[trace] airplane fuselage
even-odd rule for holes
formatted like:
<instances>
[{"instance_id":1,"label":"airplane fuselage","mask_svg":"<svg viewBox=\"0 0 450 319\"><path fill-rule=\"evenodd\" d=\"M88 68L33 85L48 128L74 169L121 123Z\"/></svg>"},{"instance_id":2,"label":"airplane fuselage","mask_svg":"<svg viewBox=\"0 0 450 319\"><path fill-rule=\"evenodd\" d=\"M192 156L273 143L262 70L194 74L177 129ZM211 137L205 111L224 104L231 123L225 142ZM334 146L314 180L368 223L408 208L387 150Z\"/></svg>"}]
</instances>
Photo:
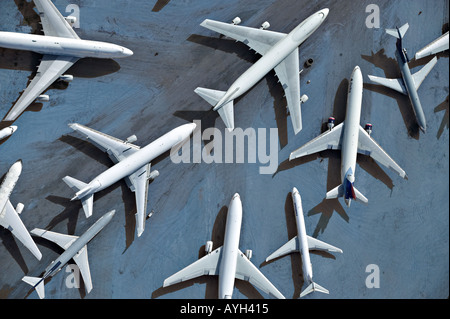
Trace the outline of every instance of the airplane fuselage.
<instances>
[{"instance_id":1,"label":"airplane fuselage","mask_svg":"<svg viewBox=\"0 0 450 319\"><path fill-rule=\"evenodd\" d=\"M96 41L77 39L39 35L8 32L0 32L0 47L18 50L22 50L31 51L45 55L68 56L82 58L90 57L95 58L119 58L129 56L133 54L131 50L121 46L109 43Z\"/></svg>"},{"instance_id":2,"label":"airplane fuselage","mask_svg":"<svg viewBox=\"0 0 450 319\"><path fill-rule=\"evenodd\" d=\"M118 181L132 174L145 165L150 163L154 159L165 152L169 150L178 143L189 137L195 128L195 124L184 124L172 130L133 154L119 162L93 179L84 190L80 190L75 197L81 198L105 189Z\"/></svg>"},{"instance_id":3,"label":"airplane fuselage","mask_svg":"<svg viewBox=\"0 0 450 319\"><path fill-rule=\"evenodd\" d=\"M225 104L239 97L250 89L268 73L280 63L312 34L322 23L325 20L326 16L321 10L306 19L293 30L277 43L268 51L233 83L221 100L220 99L214 108L215 111Z\"/></svg>"},{"instance_id":4,"label":"airplane fuselage","mask_svg":"<svg viewBox=\"0 0 450 319\"><path fill-rule=\"evenodd\" d=\"M18 180L22 170L22 164L21 160L19 160L12 165L5 176L4 180L0 186L0 218L2 214L6 204Z\"/></svg>"},{"instance_id":5,"label":"airplane fuselage","mask_svg":"<svg viewBox=\"0 0 450 319\"><path fill-rule=\"evenodd\" d=\"M237 263L237 259L239 252L239 245L242 217L242 203L238 194L235 194L232 199L228 211L225 231L224 242L222 250L222 259L219 268L219 299L231 299L234 287L235 278Z\"/></svg>"},{"instance_id":6,"label":"airplane fuselage","mask_svg":"<svg viewBox=\"0 0 450 319\"><path fill-rule=\"evenodd\" d=\"M341 181L344 186L347 179L352 183L354 182L354 178L358 148L359 131L360 123L361 109L363 89L363 80L360 68L356 66L353 71L350 80L347 99L346 115L344 123L341 153Z\"/></svg>"},{"instance_id":7,"label":"airplane fuselage","mask_svg":"<svg viewBox=\"0 0 450 319\"><path fill-rule=\"evenodd\" d=\"M300 252L302 259L302 267L304 280L308 285L312 282L312 278L313 274L312 269L307 238L304 218L301 199L300 195L297 189L294 187L292 191L292 196L294 207L297 229L297 230Z\"/></svg>"},{"instance_id":8,"label":"airplane fuselage","mask_svg":"<svg viewBox=\"0 0 450 319\"><path fill-rule=\"evenodd\" d=\"M408 62L406 56L401 47L397 47L395 55L402 75L403 82L407 92L409 98L420 129L424 132L426 131L426 121L422 106L415 86L415 83L408 65Z\"/></svg>"}]
</instances>

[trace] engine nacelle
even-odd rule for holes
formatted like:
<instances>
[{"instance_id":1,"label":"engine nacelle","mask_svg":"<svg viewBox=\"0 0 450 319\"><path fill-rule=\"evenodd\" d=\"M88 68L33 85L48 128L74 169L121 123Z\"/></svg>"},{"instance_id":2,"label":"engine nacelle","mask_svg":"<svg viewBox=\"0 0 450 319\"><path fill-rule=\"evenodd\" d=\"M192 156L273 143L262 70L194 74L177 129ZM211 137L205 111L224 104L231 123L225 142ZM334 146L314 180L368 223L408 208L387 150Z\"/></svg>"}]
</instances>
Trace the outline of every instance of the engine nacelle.
<instances>
[{"instance_id":1,"label":"engine nacelle","mask_svg":"<svg viewBox=\"0 0 450 319\"><path fill-rule=\"evenodd\" d=\"M24 204L22 203L18 203L16 207L16 210L17 214L21 214L21 212L22 212L24 208Z\"/></svg>"},{"instance_id":2,"label":"engine nacelle","mask_svg":"<svg viewBox=\"0 0 450 319\"><path fill-rule=\"evenodd\" d=\"M69 16L65 17L65 20L71 25L75 24L77 20L77 18L73 16Z\"/></svg>"},{"instance_id":3,"label":"engine nacelle","mask_svg":"<svg viewBox=\"0 0 450 319\"><path fill-rule=\"evenodd\" d=\"M365 126L365 128L364 128L366 132L370 135L372 132L372 124L368 123L366 123Z\"/></svg>"},{"instance_id":4,"label":"engine nacelle","mask_svg":"<svg viewBox=\"0 0 450 319\"><path fill-rule=\"evenodd\" d=\"M137 141L137 139L136 135L132 135L128 137L125 142L128 143L132 143L136 141Z\"/></svg>"},{"instance_id":5,"label":"engine nacelle","mask_svg":"<svg viewBox=\"0 0 450 319\"><path fill-rule=\"evenodd\" d=\"M73 81L74 78L73 75L64 75L60 76L59 80L67 82L69 82Z\"/></svg>"},{"instance_id":6,"label":"engine nacelle","mask_svg":"<svg viewBox=\"0 0 450 319\"><path fill-rule=\"evenodd\" d=\"M267 21L266 21L261 25L260 29L265 30L269 28L270 27L270 23Z\"/></svg>"},{"instance_id":7,"label":"engine nacelle","mask_svg":"<svg viewBox=\"0 0 450 319\"><path fill-rule=\"evenodd\" d=\"M205 245L205 251L208 255L209 254L212 252L213 245L213 242L211 241L207 241Z\"/></svg>"},{"instance_id":8,"label":"engine nacelle","mask_svg":"<svg viewBox=\"0 0 450 319\"><path fill-rule=\"evenodd\" d=\"M155 178L159 176L159 171L157 170L153 170L152 172L151 170L150 176L149 174L148 180L151 181L155 179Z\"/></svg>"},{"instance_id":9,"label":"engine nacelle","mask_svg":"<svg viewBox=\"0 0 450 319\"><path fill-rule=\"evenodd\" d=\"M332 130L335 125L335 119L334 117L330 117L329 116L327 125L329 130Z\"/></svg>"},{"instance_id":10,"label":"engine nacelle","mask_svg":"<svg viewBox=\"0 0 450 319\"><path fill-rule=\"evenodd\" d=\"M46 95L42 94L44 95L39 95L36 100L39 102L48 102L49 100L49 95Z\"/></svg>"},{"instance_id":11,"label":"engine nacelle","mask_svg":"<svg viewBox=\"0 0 450 319\"><path fill-rule=\"evenodd\" d=\"M241 23L241 19L239 17L235 17L232 21L233 26L234 25L237 25Z\"/></svg>"},{"instance_id":12,"label":"engine nacelle","mask_svg":"<svg viewBox=\"0 0 450 319\"><path fill-rule=\"evenodd\" d=\"M310 98L305 94L301 96L300 101L302 103L304 103Z\"/></svg>"},{"instance_id":13,"label":"engine nacelle","mask_svg":"<svg viewBox=\"0 0 450 319\"><path fill-rule=\"evenodd\" d=\"M245 253L245 256L250 260L252 257L252 250L248 249L247 249Z\"/></svg>"}]
</instances>

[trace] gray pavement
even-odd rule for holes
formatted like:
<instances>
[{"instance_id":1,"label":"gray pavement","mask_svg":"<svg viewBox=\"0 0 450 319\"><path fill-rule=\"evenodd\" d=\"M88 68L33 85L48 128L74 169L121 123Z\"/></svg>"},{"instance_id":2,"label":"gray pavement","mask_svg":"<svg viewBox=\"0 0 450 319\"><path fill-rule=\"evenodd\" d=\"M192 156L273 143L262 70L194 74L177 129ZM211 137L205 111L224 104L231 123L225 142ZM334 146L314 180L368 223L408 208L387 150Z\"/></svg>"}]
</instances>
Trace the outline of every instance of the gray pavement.
<instances>
[{"instance_id":1,"label":"gray pavement","mask_svg":"<svg viewBox=\"0 0 450 319\"><path fill-rule=\"evenodd\" d=\"M265 258L295 234L295 222L290 192L295 185L302 196L307 233L342 249L344 254L311 254L315 281L330 291L330 295L310 294L308 298L448 298L449 288L449 65L448 52L438 55L438 62L418 91L429 126L426 135L418 131L408 98L371 84L367 74L397 78L401 74L394 61L395 39L385 34L384 29L410 23L404 42L410 56L448 29L449 1L348 1L237 0L183 1L53 0L63 14L68 3L78 4L80 11L80 28L75 30L81 38L112 42L129 48L135 52L131 58L112 60L85 59L79 62L68 72L76 77L68 86L55 85L48 91L50 102L26 112L13 123L20 128L12 137L0 144L0 176L19 158L23 160L23 173L11 197L13 205L20 201L26 205L21 217L28 230L38 227L66 234L80 235L105 212L115 208L116 216L87 246L94 290L88 295L81 289L67 288L69 275L64 269L46 284L46 298L217 298L217 279L204 277L163 289L163 280L202 256L205 242L212 239L215 247L221 245L228 203L235 192L240 193L243 204L243 219L240 250L253 249L252 261L287 298L298 298L303 286L300 257L294 254L265 264ZM74 192L61 180L66 174L87 182L112 164L108 157L67 126L75 121L121 139L137 134L137 145L143 146L175 127L194 120L201 120L202 130L214 126L224 132L224 123L193 90L198 86L225 91L258 57L244 45L220 36L198 25L206 18L229 22L238 15L246 26L258 27L267 20L273 30L287 33L311 14L325 7L331 8L327 20L300 48L300 66L310 57L315 63L301 74L301 93L310 96L302 108L303 130L294 136L290 119L286 116L283 92L272 72L235 103L236 127L275 128L278 133L278 170L273 174L259 174L260 163L198 163L174 164L166 153L152 165L161 175L149 185L148 210L154 211L141 238L135 237L134 194L121 182L95 195L93 218L86 219L79 202L69 202ZM342 200L324 200L325 193L339 184L340 153L329 151L289 163L289 153L320 134L328 117L334 115L339 123L344 119L348 80L355 65L360 65L364 78L364 88L361 125L371 121L374 129L372 136L409 175L405 181L388 169L363 156L358 159L355 185L369 200L368 206L355 202L348 209ZM39 262L6 230L0 228L0 298L37 298L37 294L20 279L25 275L37 276L62 250L44 240L35 239L44 256ZM0 49L0 113L6 114L23 89L38 62L39 54ZM2 0L0 4L0 31L37 32L37 17L25 0ZM265 298L269 297L246 284L238 283L233 298ZM366 7L373 3L380 8L380 28L366 28ZM368 265L377 265L380 276L379 288L367 288ZM411 63L414 72L429 60L425 58Z\"/></svg>"}]
</instances>

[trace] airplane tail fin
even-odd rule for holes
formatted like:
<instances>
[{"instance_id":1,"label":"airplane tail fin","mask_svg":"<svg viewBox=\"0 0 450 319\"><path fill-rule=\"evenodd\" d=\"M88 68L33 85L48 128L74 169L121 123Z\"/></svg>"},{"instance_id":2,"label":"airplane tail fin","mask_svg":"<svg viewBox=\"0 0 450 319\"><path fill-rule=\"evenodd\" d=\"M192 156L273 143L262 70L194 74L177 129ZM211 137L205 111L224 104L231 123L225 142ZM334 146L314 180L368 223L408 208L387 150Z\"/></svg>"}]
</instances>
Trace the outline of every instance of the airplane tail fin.
<instances>
[{"instance_id":1,"label":"airplane tail fin","mask_svg":"<svg viewBox=\"0 0 450 319\"><path fill-rule=\"evenodd\" d=\"M407 31L409 27L409 24L407 23L405 23L402 27L394 29L386 29L386 33L390 35L399 39L402 39Z\"/></svg>"},{"instance_id":2,"label":"airplane tail fin","mask_svg":"<svg viewBox=\"0 0 450 319\"><path fill-rule=\"evenodd\" d=\"M346 199L354 199L366 204L368 203L368 199L360 192L354 187L352 183L349 183L349 185L345 191L344 189L344 185L342 184L338 186L326 193L326 199L331 199L335 198L342 197L345 195Z\"/></svg>"},{"instance_id":3,"label":"airplane tail fin","mask_svg":"<svg viewBox=\"0 0 450 319\"><path fill-rule=\"evenodd\" d=\"M315 291L327 294L329 294L329 291L323 287L319 285L316 283L312 282L300 295L300 299L301 298L309 294L310 293L315 292Z\"/></svg>"},{"instance_id":4,"label":"airplane tail fin","mask_svg":"<svg viewBox=\"0 0 450 319\"><path fill-rule=\"evenodd\" d=\"M93 211L93 194L87 195L89 196L83 196L82 194L84 190L88 191L88 184L87 184L72 177L68 176L64 177L62 180L78 194L74 199L77 197L81 200L83 209L87 218L91 216Z\"/></svg>"},{"instance_id":5,"label":"airplane tail fin","mask_svg":"<svg viewBox=\"0 0 450 319\"><path fill-rule=\"evenodd\" d=\"M27 276L25 276L21 279L25 282L34 287L40 299L41 299L45 298L45 291L44 284L44 280L43 278Z\"/></svg>"},{"instance_id":6,"label":"airplane tail fin","mask_svg":"<svg viewBox=\"0 0 450 319\"><path fill-rule=\"evenodd\" d=\"M226 92L222 91L209 89L199 87L194 90L195 94L196 93L200 96L212 106L216 106L219 101L225 96ZM224 122L226 126L230 131L234 129L234 110L233 101L231 100L223 105L217 110L220 116Z\"/></svg>"}]
</instances>

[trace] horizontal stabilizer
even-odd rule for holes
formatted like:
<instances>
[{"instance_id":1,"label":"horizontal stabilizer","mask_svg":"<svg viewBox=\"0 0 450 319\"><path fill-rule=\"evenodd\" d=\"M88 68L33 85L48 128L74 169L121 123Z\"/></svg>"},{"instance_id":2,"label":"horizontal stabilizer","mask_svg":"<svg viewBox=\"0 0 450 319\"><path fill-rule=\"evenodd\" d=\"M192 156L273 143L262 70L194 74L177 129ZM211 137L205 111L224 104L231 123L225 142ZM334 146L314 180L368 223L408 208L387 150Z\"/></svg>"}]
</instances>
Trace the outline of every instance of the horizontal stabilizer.
<instances>
[{"instance_id":1,"label":"horizontal stabilizer","mask_svg":"<svg viewBox=\"0 0 450 319\"><path fill-rule=\"evenodd\" d=\"M323 287L313 282L300 294L300 297L303 297L310 293L315 292L315 291L327 294L329 294L329 291Z\"/></svg>"},{"instance_id":2,"label":"horizontal stabilizer","mask_svg":"<svg viewBox=\"0 0 450 319\"><path fill-rule=\"evenodd\" d=\"M220 100L225 96L226 92L222 91L198 87L193 91L200 96L211 105L215 107ZM233 101L229 101L219 108L217 110L225 125L230 131L234 129L234 110Z\"/></svg>"},{"instance_id":3,"label":"horizontal stabilizer","mask_svg":"<svg viewBox=\"0 0 450 319\"><path fill-rule=\"evenodd\" d=\"M200 87L198 87L193 91L197 94L210 104L210 105L215 106L218 102L226 93L227 92L222 91L209 89Z\"/></svg>"},{"instance_id":4,"label":"horizontal stabilizer","mask_svg":"<svg viewBox=\"0 0 450 319\"><path fill-rule=\"evenodd\" d=\"M23 281L34 287L40 299L46 298L45 297L44 281L43 278L33 277L29 276L25 276L22 278L22 282Z\"/></svg>"},{"instance_id":5,"label":"horizontal stabilizer","mask_svg":"<svg viewBox=\"0 0 450 319\"><path fill-rule=\"evenodd\" d=\"M366 204L368 203L368 199L353 186L353 190L354 190L356 196L356 200Z\"/></svg>"},{"instance_id":6,"label":"horizontal stabilizer","mask_svg":"<svg viewBox=\"0 0 450 319\"><path fill-rule=\"evenodd\" d=\"M409 27L409 24L407 23L405 24L397 30L398 29L386 29L386 33L394 37L399 38L399 34L400 32L400 37L403 38Z\"/></svg>"},{"instance_id":7,"label":"horizontal stabilizer","mask_svg":"<svg viewBox=\"0 0 450 319\"><path fill-rule=\"evenodd\" d=\"M326 199L331 199L335 198L342 197L344 193L344 189L343 184L342 184L338 186L326 193Z\"/></svg>"},{"instance_id":8,"label":"horizontal stabilizer","mask_svg":"<svg viewBox=\"0 0 450 319\"><path fill-rule=\"evenodd\" d=\"M77 192L85 188L88 184L87 184L72 177L68 176L67 176L63 178L63 181L71 188L76 192Z\"/></svg>"},{"instance_id":9,"label":"horizontal stabilizer","mask_svg":"<svg viewBox=\"0 0 450 319\"><path fill-rule=\"evenodd\" d=\"M94 194L89 195L81 199L83 209L85 213L86 218L90 218L88 217L92 216L93 210L93 200Z\"/></svg>"}]
</instances>

